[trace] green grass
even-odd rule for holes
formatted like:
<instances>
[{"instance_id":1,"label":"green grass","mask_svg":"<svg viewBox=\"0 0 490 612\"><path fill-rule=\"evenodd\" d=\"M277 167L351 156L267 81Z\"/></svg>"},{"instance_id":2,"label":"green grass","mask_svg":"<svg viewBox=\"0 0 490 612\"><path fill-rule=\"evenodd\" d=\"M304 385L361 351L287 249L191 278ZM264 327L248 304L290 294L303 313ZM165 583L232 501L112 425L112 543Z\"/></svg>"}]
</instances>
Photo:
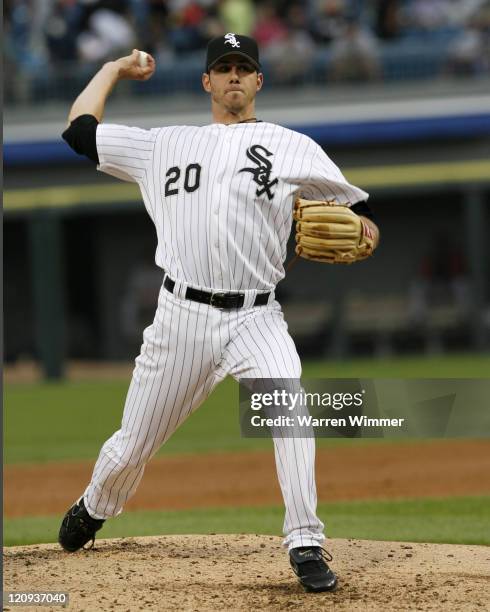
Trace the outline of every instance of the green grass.
<instances>
[{"instance_id":1,"label":"green grass","mask_svg":"<svg viewBox=\"0 0 490 612\"><path fill-rule=\"evenodd\" d=\"M95 459L102 443L119 427L125 397L129 381L89 381L6 385L4 393L4 462L9 463ZM251 450L270 448L270 440L241 438L237 419L238 387L231 379L227 379L214 392L208 400L179 430L161 450L159 454L172 453ZM380 360L363 360L340 362L317 362L304 364L304 377L350 378L355 377L411 378L416 377L487 377L490 370L490 356L463 355L461 356ZM319 441L319 445L350 442Z\"/></svg>"},{"instance_id":2,"label":"green grass","mask_svg":"<svg viewBox=\"0 0 490 612\"><path fill-rule=\"evenodd\" d=\"M454 355L401 357L386 359L361 359L335 362L325 361L312 362L304 364L303 375L309 377L352 378L358 377L373 378L488 378L490 370L490 355L474 354L466 354Z\"/></svg>"},{"instance_id":3,"label":"green grass","mask_svg":"<svg viewBox=\"0 0 490 612\"><path fill-rule=\"evenodd\" d=\"M429 542L463 544L490 544L490 497L466 497L461 498L382 501L337 502L319 505L319 515L326 524L326 533L330 537L396 541ZM125 513L106 522L100 536L105 538L171 534L249 533L281 535L283 512L281 507L263 507L259 508L231 508ZM56 541L61 516L29 517L4 520L4 544L8 546Z\"/></svg>"}]
</instances>

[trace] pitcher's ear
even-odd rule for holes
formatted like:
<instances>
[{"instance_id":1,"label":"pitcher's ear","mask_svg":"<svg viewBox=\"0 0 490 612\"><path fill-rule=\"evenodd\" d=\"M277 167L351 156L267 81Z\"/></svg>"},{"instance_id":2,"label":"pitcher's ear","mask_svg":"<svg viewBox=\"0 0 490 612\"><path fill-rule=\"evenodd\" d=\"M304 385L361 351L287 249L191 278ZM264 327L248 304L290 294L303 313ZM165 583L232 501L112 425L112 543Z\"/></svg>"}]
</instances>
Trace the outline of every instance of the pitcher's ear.
<instances>
[{"instance_id":1,"label":"pitcher's ear","mask_svg":"<svg viewBox=\"0 0 490 612\"><path fill-rule=\"evenodd\" d=\"M210 82L210 77L209 73L203 73L202 76L202 81L203 89L208 93L210 93L211 89Z\"/></svg>"},{"instance_id":2,"label":"pitcher's ear","mask_svg":"<svg viewBox=\"0 0 490 612\"><path fill-rule=\"evenodd\" d=\"M257 76L257 91L260 91L261 87L262 89L264 79L263 74L264 73L258 73Z\"/></svg>"}]
</instances>

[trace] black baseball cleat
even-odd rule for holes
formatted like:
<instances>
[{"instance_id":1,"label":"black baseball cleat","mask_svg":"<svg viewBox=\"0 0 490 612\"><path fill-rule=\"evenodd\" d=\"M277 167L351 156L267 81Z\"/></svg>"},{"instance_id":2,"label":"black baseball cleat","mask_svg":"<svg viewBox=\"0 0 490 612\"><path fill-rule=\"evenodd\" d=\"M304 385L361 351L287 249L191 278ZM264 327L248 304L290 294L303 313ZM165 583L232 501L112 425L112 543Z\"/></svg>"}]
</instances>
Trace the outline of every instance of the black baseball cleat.
<instances>
[{"instance_id":1,"label":"black baseball cleat","mask_svg":"<svg viewBox=\"0 0 490 612\"><path fill-rule=\"evenodd\" d=\"M302 585L307 592L314 592L333 591L337 585L337 577L327 564L326 561L332 561L332 556L319 546L312 546L310 547L300 547L291 549L289 553L290 563L294 572Z\"/></svg>"},{"instance_id":2,"label":"black baseball cleat","mask_svg":"<svg viewBox=\"0 0 490 612\"><path fill-rule=\"evenodd\" d=\"M92 541L92 544L89 549L93 547L95 540L95 534L102 526L105 521L101 519L95 519L90 516L87 511L82 497L79 501L70 508L63 518L58 537L58 541L64 550L70 552L74 552L84 547L87 542Z\"/></svg>"}]
</instances>

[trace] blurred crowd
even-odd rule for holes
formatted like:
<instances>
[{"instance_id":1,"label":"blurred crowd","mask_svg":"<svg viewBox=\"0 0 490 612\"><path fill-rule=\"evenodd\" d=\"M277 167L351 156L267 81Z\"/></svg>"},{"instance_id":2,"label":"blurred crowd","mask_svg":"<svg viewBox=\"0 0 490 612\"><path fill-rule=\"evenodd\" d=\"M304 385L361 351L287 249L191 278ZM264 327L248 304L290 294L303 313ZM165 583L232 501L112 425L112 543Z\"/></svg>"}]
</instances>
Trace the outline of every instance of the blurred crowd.
<instances>
[{"instance_id":1,"label":"blurred crowd","mask_svg":"<svg viewBox=\"0 0 490 612\"><path fill-rule=\"evenodd\" d=\"M415 45L422 37L426 42L448 41L444 69L454 74L477 74L490 71L490 0L308 0L301 2L292 0L61 0L5 0L4 5L5 28L4 55L9 67L32 75L42 70L55 70L63 63L96 64L126 53L135 47L151 52L160 64L168 65L183 57L201 51L211 37L229 32L253 35L261 45L262 55L281 80L294 79L303 72L319 49L327 49L329 56L329 78L340 80L369 80L383 77L379 52L386 43L413 39Z\"/></svg>"}]
</instances>

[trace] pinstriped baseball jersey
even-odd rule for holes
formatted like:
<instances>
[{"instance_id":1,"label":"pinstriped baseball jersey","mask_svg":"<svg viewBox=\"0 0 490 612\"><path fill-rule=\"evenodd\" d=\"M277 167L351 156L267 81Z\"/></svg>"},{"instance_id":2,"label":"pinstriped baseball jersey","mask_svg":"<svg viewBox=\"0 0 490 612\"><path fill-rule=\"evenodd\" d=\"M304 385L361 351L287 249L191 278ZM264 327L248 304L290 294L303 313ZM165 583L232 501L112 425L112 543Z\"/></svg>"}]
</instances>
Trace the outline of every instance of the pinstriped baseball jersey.
<instances>
[{"instance_id":1,"label":"pinstriped baseball jersey","mask_svg":"<svg viewBox=\"0 0 490 612\"><path fill-rule=\"evenodd\" d=\"M311 199L327 199L350 205L368 198L368 193L348 183L338 168L315 142L306 136L270 122L226 124L216 123L202 127L176 126L148 130L111 124L100 124L97 129L98 169L122 179L138 183L147 210L155 225L158 241L155 262L173 277L198 288L220 290L272 290L283 277L287 242L291 229L294 198L299 195Z\"/></svg>"}]
</instances>

